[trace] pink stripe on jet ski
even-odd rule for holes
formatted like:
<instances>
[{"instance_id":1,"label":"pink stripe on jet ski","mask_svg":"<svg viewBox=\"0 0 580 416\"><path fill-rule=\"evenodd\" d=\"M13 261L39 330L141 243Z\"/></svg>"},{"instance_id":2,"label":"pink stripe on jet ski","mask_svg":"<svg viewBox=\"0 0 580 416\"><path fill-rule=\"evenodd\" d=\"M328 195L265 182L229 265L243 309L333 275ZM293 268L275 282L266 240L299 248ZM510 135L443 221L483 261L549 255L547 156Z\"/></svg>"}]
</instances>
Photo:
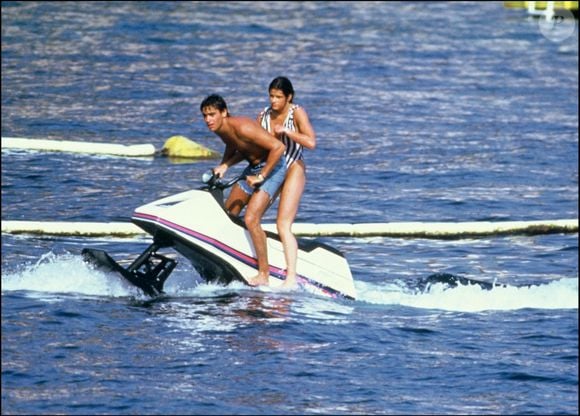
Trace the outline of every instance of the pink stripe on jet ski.
<instances>
[{"instance_id":1,"label":"pink stripe on jet ski","mask_svg":"<svg viewBox=\"0 0 580 416\"><path fill-rule=\"evenodd\" d=\"M153 215L141 213L134 213L133 218L143 220L162 225L173 230L179 231L217 248L222 251L245 264L253 267L257 269L257 260L215 239L175 223ZM307 282L316 287L330 297L337 297L340 293L334 289L324 286L301 275L297 275L297 279L302 282ZM270 274L281 279L285 278L284 270L273 266L269 266L269 270Z\"/></svg>"}]
</instances>

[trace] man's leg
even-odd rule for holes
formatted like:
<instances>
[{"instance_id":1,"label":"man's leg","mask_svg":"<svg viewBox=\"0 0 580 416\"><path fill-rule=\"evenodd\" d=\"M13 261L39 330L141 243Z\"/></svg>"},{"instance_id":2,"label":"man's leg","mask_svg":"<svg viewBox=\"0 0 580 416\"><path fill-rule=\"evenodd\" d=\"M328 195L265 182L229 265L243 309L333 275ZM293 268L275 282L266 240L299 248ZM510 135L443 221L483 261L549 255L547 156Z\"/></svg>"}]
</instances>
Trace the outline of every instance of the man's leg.
<instances>
[{"instance_id":1,"label":"man's leg","mask_svg":"<svg viewBox=\"0 0 580 416\"><path fill-rule=\"evenodd\" d=\"M266 235L261 225L261 221L270 201L269 193L259 190L252 195L248 204L244 218L247 227L251 237L258 263L258 275L254 277L247 279L250 285L267 285L269 282L269 265L267 251L267 242Z\"/></svg>"},{"instance_id":2,"label":"man's leg","mask_svg":"<svg viewBox=\"0 0 580 416\"><path fill-rule=\"evenodd\" d=\"M225 208L228 213L235 216L239 216L241 212L246 205L250 199L251 195L249 195L244 191L241 188L238 184L234 185L226 202L225 203Z\"/></svg>"}]
</instances>

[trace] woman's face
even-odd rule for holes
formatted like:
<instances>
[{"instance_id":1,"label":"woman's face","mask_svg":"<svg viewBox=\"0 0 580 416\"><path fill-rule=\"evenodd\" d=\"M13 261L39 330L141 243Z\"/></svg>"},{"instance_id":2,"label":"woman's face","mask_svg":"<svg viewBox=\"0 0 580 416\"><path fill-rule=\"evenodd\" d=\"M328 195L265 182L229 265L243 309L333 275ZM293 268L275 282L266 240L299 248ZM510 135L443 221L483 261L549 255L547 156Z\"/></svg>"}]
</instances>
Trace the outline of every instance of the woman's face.
<instances>
[{"instance_id":1,"label":"woman's face","mask_svg":"<svg viewBox=\"0 0 580 416\"><path fill-rule=\"evenodd\" d=\"M282 111L286 105L289 101L291 97L285 96L282 90L272 88L269 92L269 98L271 106L274 111Z\"/></svg>"}]
</instances>

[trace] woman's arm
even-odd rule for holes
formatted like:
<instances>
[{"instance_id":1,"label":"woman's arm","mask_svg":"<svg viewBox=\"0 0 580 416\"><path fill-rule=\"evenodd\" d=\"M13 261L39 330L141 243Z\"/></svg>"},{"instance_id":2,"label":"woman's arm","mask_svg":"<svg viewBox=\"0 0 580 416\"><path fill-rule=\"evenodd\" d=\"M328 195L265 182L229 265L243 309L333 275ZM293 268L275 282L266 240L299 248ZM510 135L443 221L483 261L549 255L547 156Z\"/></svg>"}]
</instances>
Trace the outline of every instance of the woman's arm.
<instances>
[{"instance_id":1,"label":"woman's arm","mask_svg":"<svg viewBox=\"0 0 580 416\"><path fill-rule=\"evenodd\" d=\"M299 107L294 110L294 122L297 128L297 131L292 131L281 126L275 130L277 134L284 133L291 139L297 143L311 150L315 149L316 145L316 135L306 112L302 107Z\"/></svg>"}]
</instances>

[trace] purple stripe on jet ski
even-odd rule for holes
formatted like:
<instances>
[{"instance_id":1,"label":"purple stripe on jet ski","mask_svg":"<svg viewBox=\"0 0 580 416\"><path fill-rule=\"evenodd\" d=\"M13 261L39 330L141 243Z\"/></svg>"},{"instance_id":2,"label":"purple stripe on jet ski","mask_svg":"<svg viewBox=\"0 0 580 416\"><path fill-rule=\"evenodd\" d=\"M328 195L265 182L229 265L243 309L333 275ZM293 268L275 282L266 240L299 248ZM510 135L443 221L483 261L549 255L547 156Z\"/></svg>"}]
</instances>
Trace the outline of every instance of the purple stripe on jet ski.
<instances>
[{"instance_id":1,"label":"purple stripe on jet ski","mask_svg":"<svg viewBox=\"0 0 580 416\"><path fill-rule=\"evenodd\" d=\"M207 243L247 265L257 268L257 260L217 240L183 226L153 215L134 212L133 218L155 223L160 224L170 229L182 232L203 242ZM335 297L342 294L334 289L324 286L319 283L301 275L297 275L297 280L308 283L316 287L330 297ZM273 266L269 266L269 270L270 274L283 280L285 276L282 269Z\"/></svg>"}]
</instances>

